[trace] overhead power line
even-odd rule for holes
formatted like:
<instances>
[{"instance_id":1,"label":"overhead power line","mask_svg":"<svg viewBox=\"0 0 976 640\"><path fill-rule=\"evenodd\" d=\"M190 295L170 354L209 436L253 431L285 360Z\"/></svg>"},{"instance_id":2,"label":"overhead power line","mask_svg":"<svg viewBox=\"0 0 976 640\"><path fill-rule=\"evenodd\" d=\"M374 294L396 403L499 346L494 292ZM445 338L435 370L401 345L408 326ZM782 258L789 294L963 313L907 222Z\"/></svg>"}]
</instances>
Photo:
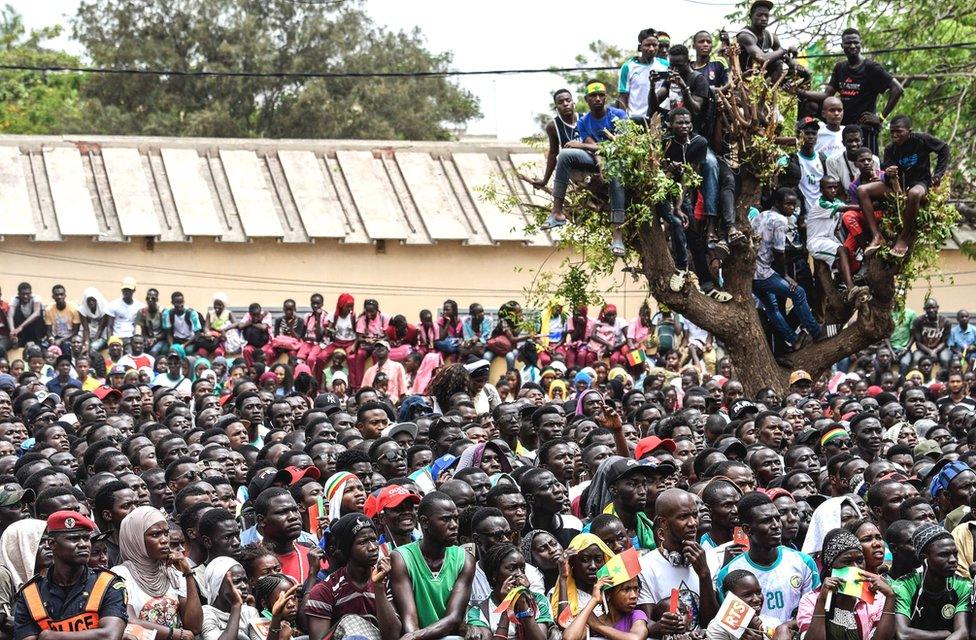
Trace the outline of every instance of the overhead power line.
<instances>
[{"instance_id":1,"label":"overhead power line","mask_svg":"<svg viewBox=\"0 0 976 640\"><path fill-rule=\"evenodd\" d=\"M44 73L82 73L108 75L165 76L192 78L244 78L255 79L268 78L281 79L285 78L310 79L390 78L438 78L467 76L514 75L616 70L619 66L589 66L512 69L419 71L340 71L336 72L320 71L233 71L191 70L146 68L12 64L1 64L0 71L30 71ZM976 41L931 45L922 45L872 50L864 54L870 55L927 50L976 47ZM844 57L844 53L818 53L803 56L808 59Z\"/></svg>"}]
</instances>

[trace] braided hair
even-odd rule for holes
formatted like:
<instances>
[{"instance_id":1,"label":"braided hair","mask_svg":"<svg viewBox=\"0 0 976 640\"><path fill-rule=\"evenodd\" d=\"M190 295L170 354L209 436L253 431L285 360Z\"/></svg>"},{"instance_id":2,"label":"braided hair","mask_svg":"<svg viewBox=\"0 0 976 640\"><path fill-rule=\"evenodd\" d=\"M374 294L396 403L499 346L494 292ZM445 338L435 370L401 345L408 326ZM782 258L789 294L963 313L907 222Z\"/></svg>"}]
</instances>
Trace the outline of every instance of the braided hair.
<instances>
[{"instance_id":1,"label":"braided hair","mask_svg":"<svg viewBox=\"0 0 976 640\"><path fill-rule=\"evenodd\" d=\"M450 397L456 393L462 392L467 393L469 387L470 377L462 364L452 364L440 367L436 372L428 385L427 394L435 398L442 412L450 411Z\"/></svg>"},{"instance_id":2,"label":"braided hair","mask_svg":"<svg viewBox=\"0 0 976 640\"><path fill-rule=\"evenodd\" d=\"M495 583L495 577L503 562L510 554L515 553L521 555L521 551L513 544L505 542L493 545L484 555L483 562L485 573L491 583Z\"/></svg>"},{"instance_id":3,"label":"braided hair","mask_svg":"<svg viewBox=\"0 0 976 640\"><path fill-rule=\"evenodd\" d=\"M293 583L293 579L288 576L280 573L273 573L261 577L251 590L255 600L255 608L259 611L266 609L270 610L273 604L271 597L274 592L279 586L283 582Z\"/></svg>"}]
</instances>

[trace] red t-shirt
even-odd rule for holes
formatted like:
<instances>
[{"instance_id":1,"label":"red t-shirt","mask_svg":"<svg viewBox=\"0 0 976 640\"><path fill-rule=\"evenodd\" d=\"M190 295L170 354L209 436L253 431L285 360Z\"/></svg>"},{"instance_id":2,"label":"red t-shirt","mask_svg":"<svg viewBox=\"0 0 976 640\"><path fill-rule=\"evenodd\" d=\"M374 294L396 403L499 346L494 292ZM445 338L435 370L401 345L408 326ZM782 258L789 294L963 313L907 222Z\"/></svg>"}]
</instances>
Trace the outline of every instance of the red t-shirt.
<instances>
[{"instance_id":1,"label":"red t-shirt","mask_svg":"<svg viewBox=\"0 0 976 640\"><path fill-rule=\"evenodd\" d=\"M277 555L282 568L282 573L291 577L296 580L301 585L308 579L310 570L308 554L309 548L297 543L293 545L293 551L287 554Z\"/></svg>"}]
</instances>

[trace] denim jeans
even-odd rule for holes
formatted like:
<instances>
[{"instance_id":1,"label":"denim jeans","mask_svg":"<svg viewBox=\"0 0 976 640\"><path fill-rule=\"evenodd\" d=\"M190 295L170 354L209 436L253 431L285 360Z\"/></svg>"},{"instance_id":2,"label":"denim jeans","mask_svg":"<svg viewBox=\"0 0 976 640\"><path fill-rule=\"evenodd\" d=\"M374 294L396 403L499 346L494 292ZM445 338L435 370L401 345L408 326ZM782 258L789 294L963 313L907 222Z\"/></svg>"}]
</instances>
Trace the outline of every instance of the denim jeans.
<instances>
[{"instance_id":1,"label":"denim jeans","mask_svg":"<svg viewBox=\"0 0 976 640\"><path fill-rule=\"evenodd\" d=\"M568 187L570 170L575 170L593 173L599 173L599 167L593 155L582 149L562 149L559 153L554 175L553 198L564 198ZM618 180L613 180L609 183L611 211L619 217L619 222L623 222L622 216L625 206L625 190Z\"/></svg>"},{"instance_id":2,"label":"denim jeans","mask_svg":"<svg viewBox=\"0 0 976 640\"><path fill-rule=\"evenodd\" d=\"M794 310L802 325L812 337L817 338L821 333L821 328L814 318L808 304L805 290L799 285L795 291L791 291L789 285L785 279L776 273L763 280L753 279L753 292L766 312L769 320L775 331L791 346L796 342L796 333L787 323L777 299L779 297L789 298L793 303Z\"/></svg>"},{"instance_id":3,"label":"denim jeans","mask_svg":"<svg viewBox=\"0 0 976 640\"><path fill-rule=\"evenodd\" d=\"M671 228L671 240L673 257L676 267L680 270L686 270L688 266L687 245L687 239L685 231L679 218L674 212L670 201L665 201L656 205L658 214Z\"/></svg>"},{"instance_id":4,"label":"denim jeans","mask_svg":"<svg viewBox=\"0 0 976 640\"><path fill-rule=\"evenodd\" d=\"M719 188L720 184L719 179L720 172L718 159L710 148L708 148L705 159L702 165L702 194L704 201L704 212L706 216L715 216L718 210Z\"/></svg>"}]
</instances>

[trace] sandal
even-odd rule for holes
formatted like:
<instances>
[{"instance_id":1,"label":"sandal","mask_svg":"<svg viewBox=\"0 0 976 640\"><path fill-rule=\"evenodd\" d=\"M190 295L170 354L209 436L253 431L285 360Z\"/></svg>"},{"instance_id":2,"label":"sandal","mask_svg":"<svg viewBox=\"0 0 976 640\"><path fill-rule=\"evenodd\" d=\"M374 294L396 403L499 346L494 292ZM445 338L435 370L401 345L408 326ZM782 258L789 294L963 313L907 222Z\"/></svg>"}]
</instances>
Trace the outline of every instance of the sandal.
<instances>
[{"instance_id":1,"label":"sandal","mask_svg":"<svg viewBox=\"0 0 976 640\"><path fill-rule=\"evenodd\" d=\"M733 296L729 293L716 288L714 288L705 293L704 291L704 295L712 299L722 303L726 303L732 300Z\"/></svg>"},{"instance_id":2,"label":"sandal","mask_svg":"<svg viewBox=\"0 0 976 640\"><path fill-rule=\"evenodd\" d=\"M540 231L548 231L560 227L564 226L568 223L568 219L564 218L559 220L552 215L550 215L542 226L539 227Z\"/></svg>"},{"instance_id":3,"label":"sandal","mask_svg":"<svg viewBox=\"0 0 976 640\"><path fill-rule=\"evenodd\" d=\"M728 233L728 237L729 243L733 246L737 246L745 243L747 239L745 235L735 227L732 227Z\"/></svg>"},{"instance_id":4,"label":"sandal","mask_svg":"<svg viewBox=\"0 0 976 640\"><path fill-rule=\"evenodd\" d=\"M729 256L730 252L728 244L723 241L719 240L716 242L708 245L709 250L713 251L719 261L724 261Z\"/></svg>"},{"instance_id":5,"label":"sandal","mask_svg":"<svg viewBox=\"0 0 976 640\"><path fill-rule=\"evenodd\" d=\"M871 300L873 296L870 292L870 289L866 286L855 286L846 292L846 301L849 303L863 304Z\"/></svg>"},{"instance_id":6,"label":"sandal","mask_svg":"<svg viewBox=\"0 0 976 640\"><path fill-rule=\"evenodd\" d=\"M672 275L669 281L669 285L670 289L674 292L680 292L684 288L686 277L687 271L679 271Z\"/></svg>"}]
</instances>

